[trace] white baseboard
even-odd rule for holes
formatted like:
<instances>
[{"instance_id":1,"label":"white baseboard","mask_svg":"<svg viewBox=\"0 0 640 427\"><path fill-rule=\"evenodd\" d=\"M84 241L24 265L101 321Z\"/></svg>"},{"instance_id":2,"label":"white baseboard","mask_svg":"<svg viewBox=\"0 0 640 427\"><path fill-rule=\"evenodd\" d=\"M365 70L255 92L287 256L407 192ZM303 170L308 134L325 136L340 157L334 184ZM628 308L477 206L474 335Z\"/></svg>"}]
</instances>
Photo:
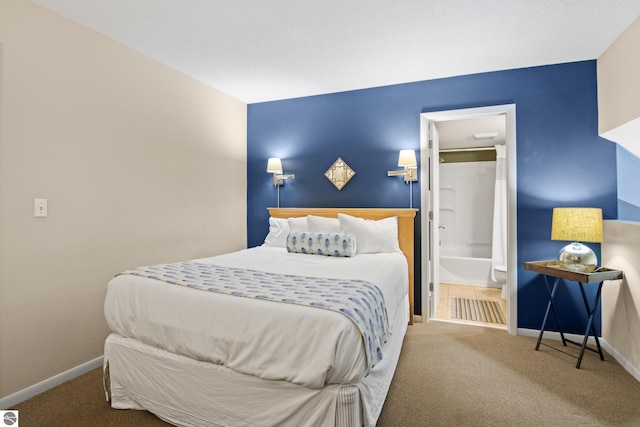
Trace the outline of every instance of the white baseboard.
<instances>
[{"instance_id":1,"label":"white baseboard","mask_svg":"<svg viewBox=\"0 0 640 427\"><path fill-rule=\"evenodd\" d=\"M0 399L0 410L6 410L32 397L42 393L79 376L103 365L103 355L97 358L75 367L24 389Z\"/></svg>"},{"instance_id":2,"label":"white baseboard","mask_svg":"<svg viewBox=\"0 0 640 427\"><path fill-rule=\"evenodd\" d=\"M640 382L640 370L634 366L628 361L614 348L605 340L601 338L601 344L604 349L614 357L619 364L633 376L636 380Z\"/></svg>"},{"instance_id":3,"label":"white baseboard","mask_svg":"<svg viewBox=\"0 0 640 427\"><path fill-rule=\"evenodd\" d=\"M598 337L602 348L614 357L615 360L628 372L637 380L640 382L640 370L629 362L605 340L601 337ZM519 328L517 334L523 336L535 337L537 338L540 332L539 330ZM561 340L560 333L558 332L545 331L543 338L547 339ZM572 334L568 334L564 333L565 337L577 342L581 342L584 338L582 335ZM587 341L589 345L595 345L595 339L591 335Z\"/></svg>"}]
</instances>

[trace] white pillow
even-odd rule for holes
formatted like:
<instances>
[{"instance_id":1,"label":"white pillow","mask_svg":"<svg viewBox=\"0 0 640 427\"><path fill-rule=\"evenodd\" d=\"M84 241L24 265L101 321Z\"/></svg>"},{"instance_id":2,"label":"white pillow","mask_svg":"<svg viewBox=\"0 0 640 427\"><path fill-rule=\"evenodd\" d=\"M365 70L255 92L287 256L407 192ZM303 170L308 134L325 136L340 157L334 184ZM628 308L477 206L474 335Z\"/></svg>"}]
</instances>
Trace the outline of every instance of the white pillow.
<instances>
[{"instance_id":1,"label":"white pillow","mask_svg":"<svg viewBox=\"0 0 640 427\"><path fill-rule=\"evenodd\" d=\"M296 217L290 218L286 221L288 221L288 225L290 229L289 232L299 232L308 231L307 219L306 216L304 217ZM285 245L286 247L286 242Z\"/></svg>"},{"instance_id":2,"label":"white pillow","mask_svg":"<svg viewBox=\"0 0 640 427\"><path fill-rule=\"evenodd\" d=\"M307 222L308 230L312 232L340 233L341 230L339 220L336 218L330 218L311 215L307 215Z\"/></svg>"},{"instance_id":3,"label":"white pillow","mask_svg":"<svg viewBox=\"0 0 640 427\"><path fill-rule=\"evenodd\" d=\"M287 219L269 217L269 232L264 241L262 246L269 247L286 247L286 243L287 237L290 232L290 228Z\"/></svg>"},{"instance_id":4,"label":"white pillow","mask_svg":"<svg viewBox=\"0 0 640 427\"><path fill-rule=\"evenodd\" d=\"M351 257L357 255L356 241L354 236L350 234L319 232L306 232L293 232L288 235L286 247L288 252L305 254L320 255L340 257Z\"/></svg>"},{"instance_id":5,"label":"white pillow","mask_svg":"<svg viewBox=\"0 0 640 427\"><path fill-rule=\"evenodd\" d=\"M371 220L359 218L344 214L338 214L338 218L342 233L354 234L357 245L357 254L378 253L399 252L397 216L387 218L380 220Z\"/></svg>"}]
</instances>

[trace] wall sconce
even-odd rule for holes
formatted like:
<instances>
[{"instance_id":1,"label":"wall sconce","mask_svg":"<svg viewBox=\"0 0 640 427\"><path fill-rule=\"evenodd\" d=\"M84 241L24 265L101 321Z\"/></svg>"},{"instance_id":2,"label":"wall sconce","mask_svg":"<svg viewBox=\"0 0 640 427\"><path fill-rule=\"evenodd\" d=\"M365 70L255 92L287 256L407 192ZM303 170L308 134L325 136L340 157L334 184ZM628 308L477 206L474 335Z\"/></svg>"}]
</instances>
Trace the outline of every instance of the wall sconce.
<instances>
[{"instance_id":1,"label":"wall sconce","mask_svg":"<svg viewBox=\"0 0 640 427\"><path fill-rule=\"evenodd\" d=\"M417 165L416 155L414 150L401 150L399 153L398 166L403 168L402 170L388 171L388 176L403 176L405 183L409 183L410 202L409 204L412 209L413 201L413 196L412 183L418 180Z\"/></svg>"},{"instance_id":2,"label":"wall sconce","mask_svg":"<svg viewBox=\"0 0 640 427\"><path fill-rule=\"evenodd\" d=\"M273 183L276 188L277 186L277 207L280 208L280 201L279 192L280 188L284 183L284 179L295 179L295 174L283 174L283 170L281 160L280 158L269 158L267 165L267 172L273 174Z\"/></svg>"},{"instance_id":3,"label":"wall sconce","mask_svg":"<svg viewBox=\"0 0 640 427\"><path fill-rule=\"evenodd\" d=\"M403 167L404 170L388 171L388 176L404 176L405 183L409 183L418 180L417 165L416 155L414 150L401 150L399 154L398 165L399 167Z\"/></svg>"},{"instance_id":4,"label":"wall sconce","mask_svg":"<svg viewBox=\"0 0 640 427\"><path fill-rule=\"evenodd\" d=\"M556 240L574 241L561 249L558 260L566 262L571 270L581 271L584 265L590 264L597 266L597 257L591 249L578 241L591 242L603 242L603 236L602 209L598 208L553 208L551 239Z\"/></svg>"},{"instance_id":5,"label":"wall sconce","mask_svg":"<svg viewBox=\"0 0 640 427\"><path fill-rule=\"evenodd\" d=\"M283 174L283 170L281 160L280 158L269 158L267 166L267 172L273 174L273 182L276 187L283 185L285 179L295 179L295 174Z\"/></svg>"}]
</instances>

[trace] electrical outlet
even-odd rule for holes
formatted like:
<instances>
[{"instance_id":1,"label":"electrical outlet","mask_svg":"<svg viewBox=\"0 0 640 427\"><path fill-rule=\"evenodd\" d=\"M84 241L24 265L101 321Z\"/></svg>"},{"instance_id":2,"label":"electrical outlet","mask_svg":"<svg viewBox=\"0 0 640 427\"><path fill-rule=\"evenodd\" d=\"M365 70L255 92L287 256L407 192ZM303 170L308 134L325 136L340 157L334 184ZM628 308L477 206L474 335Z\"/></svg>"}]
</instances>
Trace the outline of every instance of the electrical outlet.
<instances>
[{"instance_id":1,"label":"electrical outlet","mask_svg":"<svg viewBox=\"0 0 640 427\"><path fill-rule=\"evenodd\" d=\"M34 217L47 217L47 199L34 199Z\"/></svg>"}]
</instances>

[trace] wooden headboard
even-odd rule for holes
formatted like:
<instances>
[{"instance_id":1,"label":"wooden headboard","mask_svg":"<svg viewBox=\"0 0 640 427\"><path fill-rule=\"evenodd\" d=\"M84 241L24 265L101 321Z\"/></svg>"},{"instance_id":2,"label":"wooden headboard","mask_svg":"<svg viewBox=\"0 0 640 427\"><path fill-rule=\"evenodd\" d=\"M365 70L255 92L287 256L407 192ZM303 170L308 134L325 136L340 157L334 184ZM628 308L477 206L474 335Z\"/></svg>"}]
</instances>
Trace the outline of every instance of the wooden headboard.
<instances>
[{"instance_id":1,"label":"wooden headboard","mask_svg":"<svg viewBox=\"0 0 640 427\"><path fill-rule=\"evenodd\" d=\"M398 216L398 231L399 247L404 254L407 260L409 277L408 284L408 291L410 307L410 317L409 324L414 324L414 219L418 209L373 208L268 208L269 213L272 217L279 218L287 218L311 215L326 217L337 218L338 212L356 217L360 217L365 219L378 220L394 216Z\"/></svg>"}]
</instances>

